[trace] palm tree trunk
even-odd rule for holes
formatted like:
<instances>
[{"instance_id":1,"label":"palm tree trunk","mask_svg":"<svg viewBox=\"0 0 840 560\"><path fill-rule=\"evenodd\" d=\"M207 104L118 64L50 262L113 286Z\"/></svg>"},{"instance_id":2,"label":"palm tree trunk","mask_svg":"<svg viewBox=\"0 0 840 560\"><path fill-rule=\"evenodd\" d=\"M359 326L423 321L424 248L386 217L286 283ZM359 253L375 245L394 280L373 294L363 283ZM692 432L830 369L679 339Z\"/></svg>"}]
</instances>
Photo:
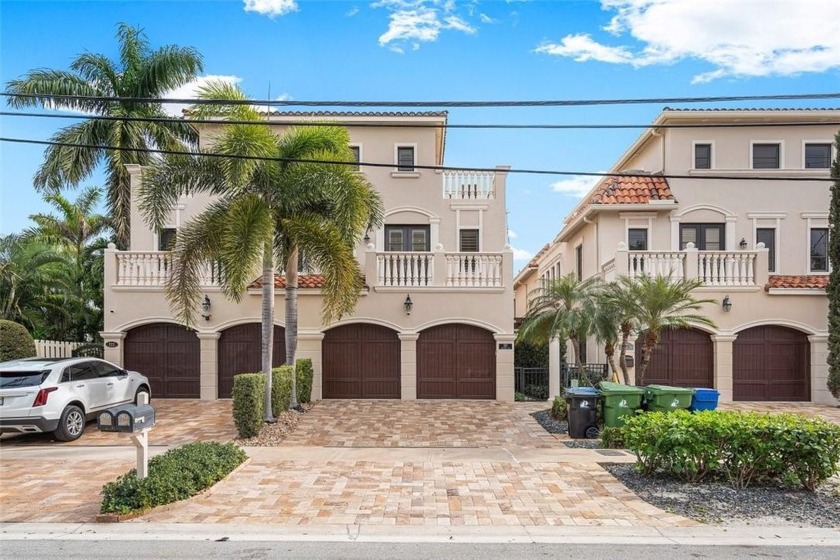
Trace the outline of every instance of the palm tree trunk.
<instances>
[{"instance_id":1,"label":"palm tree trunk","mask_svg":"<svg viewBox=\"0 0 840 560\"><path fill-rule=\"evenodd\" d=\"M262 301L262 343L261 347L262 355L262 367L265 377L264 421L272 424L275 420L272 409L272 360L273 338L274 280L273 253L273 246L271 240L265 242L263 258L263 278Z\"/></svg>"},{"instance_id":2,"label":"palm tree trunk","mask_svg":"<svg viewBox=\"0 0 840 560\"><path fill-rule=\"evenodd\" d=\"M621 324L620 329L622 333L621 344L620 348L621 348L620 354L621 358L620 363L623 378L626 385L630 384L629 374L626 362L624 358L631 330L631 325L627 322Z\"/></svg>"},{"instance_id":3,"label":"palm tree trunk","mask_svg":"<svg viewBox=\"0 0 840 560\"><path fill-rule=\"evenodd\" d=\"M646 336L642 352L642 357L641 366L636 377L636 384L640 385L644 384L645 375L651 360L653 350L657 343L659 338L658 334L652 330L649 330Z\"/></svg>"},{"instance_id":4,"label":"palm tree trunk","mask_svg":"<svg viewBox=\"0 0 840 560\"><path fill-rule=\"evenodd\" d=\"M571 340L572 344L573 360L574 358L575 367L578 372L579 378L579 382L583 381L590 385L588 378L585 372L579 356L578 340L577 336L573 335L568 338Z\"/></svg>"},{"instance_id":5,"label":"palm tree trunk","mask_svg":"<svg viewBox=\"0 0 840 560\"><path fill-rule=\"evenodd\" d=\"M614 344L610 343L606 343L604 349L607 360L610 366L611 371L615 376L619 370L615 361L615 348Z\"/></svg>"},{"instance_id":6,"label":"palm tree trunk","mask_svg":"<svg viewBox=\"0 0 840 560\"><path fill-rule=\"evenodd\" d=\"M286 351L286 364L292 366L291 391L289 406L291 410L299 408L296 391L296 356L298 321L298 300L297 296L298 280L298 262L299 254L297 246L293 246L286 264L286 288L285 303L286 325L285 335Z\"/></svg>"}]
</instances>

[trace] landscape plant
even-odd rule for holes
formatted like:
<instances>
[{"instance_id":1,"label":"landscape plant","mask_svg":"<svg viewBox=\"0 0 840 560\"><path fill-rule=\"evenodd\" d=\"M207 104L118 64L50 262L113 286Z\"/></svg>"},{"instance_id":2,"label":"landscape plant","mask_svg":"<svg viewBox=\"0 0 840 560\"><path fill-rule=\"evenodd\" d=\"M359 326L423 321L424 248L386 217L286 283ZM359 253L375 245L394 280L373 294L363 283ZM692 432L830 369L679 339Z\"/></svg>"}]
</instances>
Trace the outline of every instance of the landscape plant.
<instances>
[{"instance_id":1,"label":"landscape plant","mask_svg":"<svg viewBox=\"0 0 840 560\"><path fill-rule=\"evenodd\" d=\"M11 321L0 319L0 362L32 357L36 356L36 347L32 337L24 326Z\"/></svg>"},{"instance_id":2,"label":"landscape plant","mask_svg":"<svg viewBox=\"0 0 840 560\"><path fill-rule=\"evenodd\" d=\"M831 169L832 184L830 188L828 252L830 270L827 289L828 305L828 372L827 387L835 398L840 399L840 155L833 162ZM840 132L835 137L835 154L840 154Z\"/></svg>"}]
</instances>

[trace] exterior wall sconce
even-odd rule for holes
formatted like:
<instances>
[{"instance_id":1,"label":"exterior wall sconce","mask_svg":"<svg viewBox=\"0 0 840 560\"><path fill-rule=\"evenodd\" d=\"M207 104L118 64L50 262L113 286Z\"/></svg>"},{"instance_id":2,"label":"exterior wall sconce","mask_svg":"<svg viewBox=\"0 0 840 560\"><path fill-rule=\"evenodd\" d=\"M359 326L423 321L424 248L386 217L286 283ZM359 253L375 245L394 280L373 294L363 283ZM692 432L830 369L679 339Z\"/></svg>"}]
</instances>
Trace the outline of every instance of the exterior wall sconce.
<instances>
[{"instance_id":1,"label":"exterior wall sconce","mask_svg":"<svg viewBox=\"0 0 840 560\"><path fill-rule=\"evenodd\" d=\"M413 307L413 303L410 297L410 295L407 295L405 299L403 304L407 315L410 315Z\"/></svg>"},{"instance_id":2,"label":"exterior wall sconce","mask_svg":"<svg viewBox=\"0 0 840 560\"><path fill-rule=\"evenodd\" d=\"M201 304L202 312L203 310L202 317L207 321L209 321L211 317L210 312L211 306L211 302L208 295L205 295L203 300Z\"/></svg>"},{"instance_id":3,"label":"exterior wall sconce","mask_svg":"<svg viewBox=\"0 0 840 560\"><path fill-rule=\"evenodd\" d=\"M739 246L741 250L745 250L747 247L747 242L743 236L740 242L739 241Z\"/></svg>"},{"instance_id":4,"label":"exterior wall sconce","mask_svg":"<svg viewBox=\"0 0 840 560\"><path fill-rule=\"evenodd\" d=\"M728 294L723 298L722 303L722 307L725 312L729 312L732 308L733 304L731 299L729 295Z\"/></svg>"},{"instance_id":5,"label":"exterior wall sconce","mask_svg":"<svg viewBox=\"0 0 840 560\"><path fill-rule=\"evenodd\" d=\"M370 235L369 234L370 229L369 226L366 230L365 234L363 239L366 244L369 243L370 239Z\"/></svg>"}]
</instances>

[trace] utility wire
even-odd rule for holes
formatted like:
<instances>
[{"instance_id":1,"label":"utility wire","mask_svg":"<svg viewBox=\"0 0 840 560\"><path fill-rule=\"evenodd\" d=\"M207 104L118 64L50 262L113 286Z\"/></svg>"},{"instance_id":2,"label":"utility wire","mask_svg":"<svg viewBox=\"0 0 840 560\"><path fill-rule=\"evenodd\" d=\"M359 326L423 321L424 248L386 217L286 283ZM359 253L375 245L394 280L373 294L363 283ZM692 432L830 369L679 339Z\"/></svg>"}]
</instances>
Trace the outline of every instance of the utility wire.
<instances>
[{"instance_id":1,"label":"utility wire","mask_svg":"<svg viewBox=\"0 0 840 560\"><path fill-rule=\"evenodd\" d=\"M341 126L357 128L410 128L495 129L546 129L550 130L597 129L637 129L658 128L667 129L700 128L801 127L832 125L840 126L840 121L816 121L798 122L779 123L765 122L749 123L745 122L727 123L694 123L654 125L650 124L455 124L443 123L439 124L429 123L346 123ZM335 122L274 120L270 121L180 118L176 117L140 117L97 115L83 115L0 111L0 116L84 120L162 123L214 124L237 125L322 127L335 126Z\"/></svg>"},{"instance_id":2,"label":"utility wire","mask_svg":"<svg viewBox=\"0 0 840 560\"><path fill-rule=\"evenodd\" d=\"M3 92L2 96L16 98L54 99L105 102L158 103L171 103L201 105L246 105L269 106L326 107L469 107L550 107L674 103L702 103L748 101L793 100L819 100L840 98L840 93L783 94L765 95L641 98L615 99L543 100L519 101L354 101L339 100L327 101L215 99L154 98L107 96L67 95L43 93L17 93Z\"/></svg>"},{"instance_id":3,"label":"utility wire","mask_svg":"<svg viewBox=\"0 0 840 560\"><path fill-rule=\"evenodd\" d=\"M515 174L602 177L659 177L668 179L715 180L760 181L773 182L783 181L802 182L821 182L830 180L829 177L774 176L761 176L719 175L701 176L682 174L654 174L630 173L587 172L556 170L524 169L499 169L492 167L476 167L424 165L414 164L411 168L437 171L504 172ZM223 154L211 152L201 152L112 146L0 137L0 142L118 151L127 152L208 157L290 163L303 163L357 166L394 169L398 166L394 163L386 163L288 158L278 158L232 154Z\"/></svg>"}]
</instances>

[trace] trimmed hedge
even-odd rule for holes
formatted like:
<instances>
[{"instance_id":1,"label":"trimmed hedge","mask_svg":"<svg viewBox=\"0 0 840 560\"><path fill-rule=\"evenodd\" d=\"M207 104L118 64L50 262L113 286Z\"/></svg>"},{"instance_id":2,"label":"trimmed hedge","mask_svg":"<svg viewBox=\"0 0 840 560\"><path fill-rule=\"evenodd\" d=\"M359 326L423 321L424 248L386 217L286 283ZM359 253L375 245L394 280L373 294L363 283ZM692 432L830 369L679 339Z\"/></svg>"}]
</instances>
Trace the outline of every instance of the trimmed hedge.
<instances>
[{"instance_id":1,"label":"trimmed hedge","mask_svg":"<svg viewBox=\"0 0 840 560\"><path fill-rule=\"evenodd\" d=\"M233 397L233 410L234 422L240 437L247 438L257 436L264 422L264 403L265 377L263 373L247 373L234 376ZM275 417L289 409L291 390L292 367L288 364L272 369L272 413ZM307 403L311 402L313 375L312 363L310 359L299 359L297 363L297 398L299 403Z\"/></svg>"},{"instance_id":2,"label":"trimmed hedge","mask_svg":"<svg viewBox=\"0 0 840 560\"><path fill-rule=\"evenodd\" d=\"M256 436L262 427L264 420L265 375L261 373L245 373L234 376L232 393L233 401L233 414L235 426L240 437L245 438Z\"/></svg>"},{"instance_id":3,"label":"trimmed hedge","mask_svg":"<svg viewBox=\"0 0 840 560\"><path fill-rule=\"evenodd\" d=\"M693 413L685 411L647 413L628 418L622 431L627 448L636 454L638 468L644 473L664 472L690 482L696 482L708 476L721 476L736 488L744 488L755 482L795 483L812 492L823 482L840 471L840 426L818 418L809 418L794 414L770 414L724 411L704 411Z\"/></svg>"},{"instance_id":4,"label":"trimmed hedge","mask_svg":"<svg viewBox=\"0 0 840 560\"><path fill-rule=\"evenodd\" d=\"M102 492L103 498L100 509L101 513L125 514L144 510L188 498L211 486L225 477L248 458L242 449L231 443L223 444L212 442L196 442L174 449L152 458L149 462L148 476L144 479L137 478L135 469L104 486Z\"/></svg>"},{"instance_id":5,"label":"trimmed hedge","mask_svg":"<svg viewBox=\"0 0 840 560\"><path fill-rule=\"evenodd\" d=\"M600 433L600 437L601 441L600 446L607 449L624 449L626 446L622 429L619 427L604 427Z\"/></svg>"},{"instance_id":6,"label":"trimmed hedge","mask_svg":"<svg viewBox=\"0 0 840 560\"><path fill-rule=\"evenodd\" d=\"M24 326L12 321L6 320L0 320L0 362L32 357L36 357L36 348L35 343L32 337Z\"/></svg>"}]
</instances>

